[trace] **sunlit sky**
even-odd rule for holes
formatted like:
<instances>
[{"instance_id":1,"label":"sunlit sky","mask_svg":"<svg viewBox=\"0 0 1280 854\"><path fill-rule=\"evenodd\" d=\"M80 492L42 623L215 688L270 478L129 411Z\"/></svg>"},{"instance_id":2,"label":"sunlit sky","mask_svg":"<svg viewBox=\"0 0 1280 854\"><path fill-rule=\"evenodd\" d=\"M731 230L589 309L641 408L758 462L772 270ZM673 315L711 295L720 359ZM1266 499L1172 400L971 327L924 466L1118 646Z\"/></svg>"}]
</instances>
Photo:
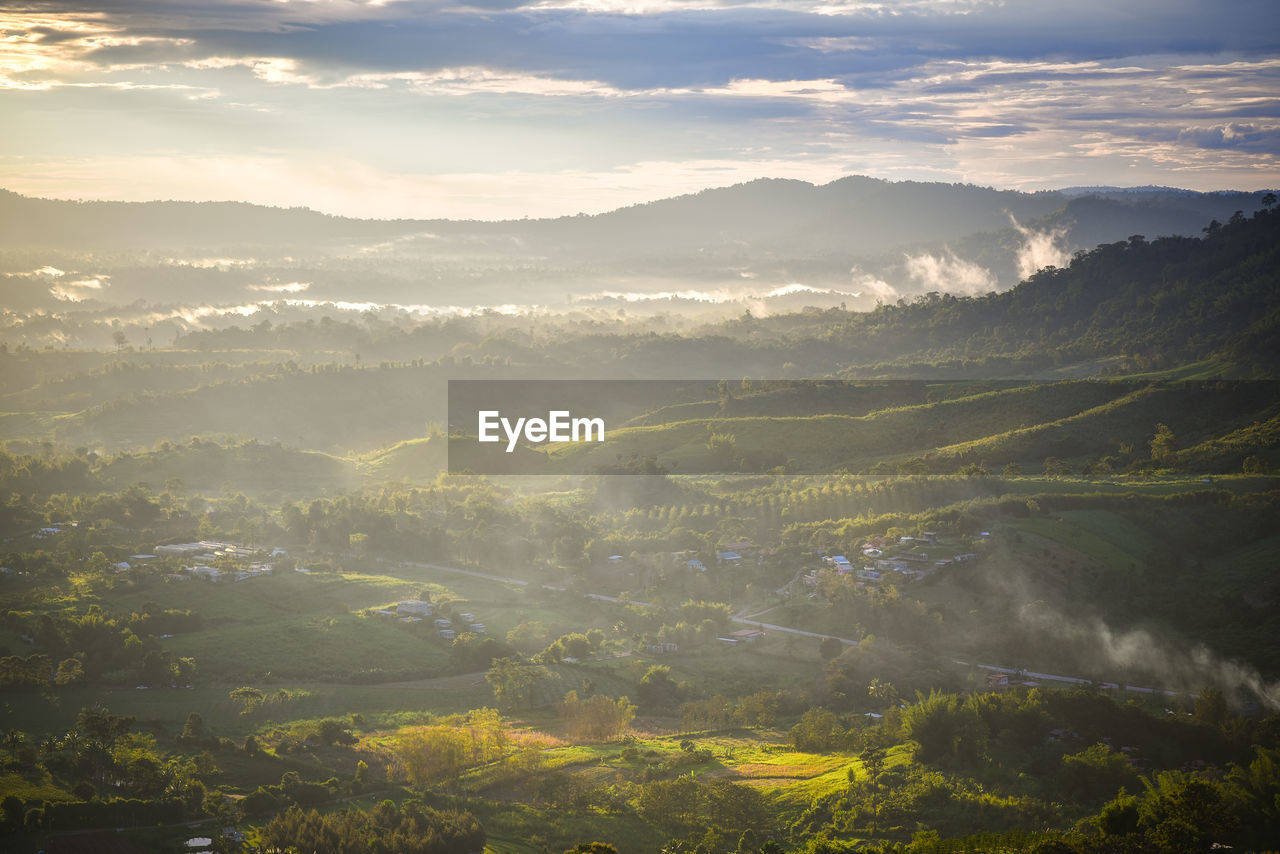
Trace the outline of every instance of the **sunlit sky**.
<instances>
[{"instance_id":1,"label":"sunlit sky","mask_svg":"<svg viewBox=\"0 0 1280 854\"><path fill-rule=\"evenodd\" d=\"M372 217L512 218L593 212L760 177L788 177L823 183L850 174L1031 189L1101 184L1253 189L1280 187L1280 2L1273 0L943 0L884 2L801 0L376 0L108 0L50 3L0 2L0 187L31 195L62 198L240 200Z\"/></svg>"}]
</instances>

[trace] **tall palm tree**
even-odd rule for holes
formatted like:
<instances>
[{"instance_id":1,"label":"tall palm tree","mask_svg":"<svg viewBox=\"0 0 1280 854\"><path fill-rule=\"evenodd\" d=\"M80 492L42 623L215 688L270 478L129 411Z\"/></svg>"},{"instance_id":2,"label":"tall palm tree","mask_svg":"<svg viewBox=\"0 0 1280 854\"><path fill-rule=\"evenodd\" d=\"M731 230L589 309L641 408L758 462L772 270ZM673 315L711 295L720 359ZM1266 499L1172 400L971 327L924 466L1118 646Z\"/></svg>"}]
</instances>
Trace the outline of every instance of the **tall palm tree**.
<instances>
[{"instance_id":1,"label":"tall palm tree","mask_svg":"<svg viewBox=\"0 0 1280 854\"><path fill-rule=\"evenodd\" d=\"M4 739L4 746L10 751L11 759L16 759L16 753L23 743L25 738L23 733L15 729L9 729Z\"/></svg>"}]
</instances>

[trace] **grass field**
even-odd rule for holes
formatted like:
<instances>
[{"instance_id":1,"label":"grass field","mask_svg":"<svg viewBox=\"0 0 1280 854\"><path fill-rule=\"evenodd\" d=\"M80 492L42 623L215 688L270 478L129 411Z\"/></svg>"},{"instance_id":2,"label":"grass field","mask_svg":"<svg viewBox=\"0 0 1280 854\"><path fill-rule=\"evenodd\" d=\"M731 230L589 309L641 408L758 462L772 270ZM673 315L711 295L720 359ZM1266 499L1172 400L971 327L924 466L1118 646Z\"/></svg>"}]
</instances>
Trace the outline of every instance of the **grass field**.
<instances>
[{"instance_id":1,"label":"grass field","mask_svg":"<svg viewBox=\"0 0 1280 854\"><path fill-rule=\"evenodd\" d=\"M1112 570L1125 570L1142 562L1156 542L1153 536L1118 514L1101 510L1065 511L1052 517L1037 517L1015 521L1010 525L1017 530L1038 535L1061 544L1090 557Z\"/></svg>"},{"instance_id":2,"label":"grass field","mask_svg":"<svg viewBox=\"0 0 1280 854\"><path fill-rule=\"evenodd\" d=\"M427 437L402 441L383 449L354 458L356 465L361 474L374 482L403 481L413 483L429 483L447 468L447 443Z\"/></svg>"}]
</instances>

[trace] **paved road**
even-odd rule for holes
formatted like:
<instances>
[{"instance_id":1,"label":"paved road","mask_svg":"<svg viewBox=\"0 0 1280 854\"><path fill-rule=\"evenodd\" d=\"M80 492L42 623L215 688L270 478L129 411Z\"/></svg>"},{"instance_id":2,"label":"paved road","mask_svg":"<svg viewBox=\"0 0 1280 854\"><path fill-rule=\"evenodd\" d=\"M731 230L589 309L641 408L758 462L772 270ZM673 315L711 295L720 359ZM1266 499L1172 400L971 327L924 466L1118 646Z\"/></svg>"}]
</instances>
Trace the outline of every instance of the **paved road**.
<instances>
[{"instance_id":1,"label":"paved road","mask_svg":"<svg viewBox=\"0 0 1280 854\"><path fill-rule=\"evenodd\" d=\"M1072 684L1094 684L1094 680L1079 677L1035 672L984 664L975 664L979 669L1016 674L1034 679ZM408 562L407 565L426 568L500 582L527 586L530 582L526 580L477 572L459 568L427 563ZM729 618L736 623L765 630L820 639L833 636L790 627L759 622L747 616L735 615ZM646 606L650 603L597 593L585 593L586 598L615 603ZM1178 696L1179 692L1128 685L1124 685L1123 690L1146 694L1158 694L1166 696ZM1099 686L1108 689L1117 689L1121 686L1113 682L1096 682ZM848 645L858 645L858 640L836 637L841 643ZM563 592L567 588L551 585L542 585L546 588ZM955 660L958 665L969 666L969 661Z\"/></svg>"}]
</instances>

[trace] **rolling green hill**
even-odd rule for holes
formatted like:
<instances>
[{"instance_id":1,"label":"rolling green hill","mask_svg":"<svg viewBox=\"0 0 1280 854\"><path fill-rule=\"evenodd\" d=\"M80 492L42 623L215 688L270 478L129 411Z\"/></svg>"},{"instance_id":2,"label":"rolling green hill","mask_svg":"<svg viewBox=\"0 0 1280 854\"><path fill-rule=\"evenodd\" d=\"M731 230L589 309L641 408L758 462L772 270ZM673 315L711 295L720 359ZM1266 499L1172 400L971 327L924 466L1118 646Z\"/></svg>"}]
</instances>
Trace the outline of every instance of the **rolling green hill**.
<instances>
[{"instance_id":1,"label":"rolling green hill","mask_svg":"<svg viewBox=\"0 0 1280 854\"><path fill-rule=\"evenodd\" d=\"M1273 441L1274 408L1280 404L1280 387L1270 382L1155 383L1073 381L980 391L951 399L876 410L866 415L706 415L672 423L655 423L609 431L603 444L566 446L555 452L553 469L587 471L618 458L651 458L677 474L707 471L758 471L789 464L792 470L815 472L875 472L881 466L920 461L923 471L953 472L972 462L991 468L1014 462L1033 471L1048 457L1060 458L1076 470L1093 463L1104 474L1153 459L1149 444L1159 423L1172 428L1175 445L1188 448L1156 463L1210 473L1238 471L1245 456L1269 449ZM735 401L728 411L779 410L788 398L768 393ZM635 422L654 422L673 414L706 412L712 403L662 409ZM718 457L709 445L713 434L731 438L732 449L722 448Z\"/></svg>"},{"instance_id":2,"label":"rolling green hill","mask_svg":"<svg viewBox=\"0 0 1280 854\"><path fill-rule=\"evenodd\" d=\"M196 439L183 445L165 443L150 452L115 455L97 471L105 486L119 490L143 482L156 491L171 484L181 491L210 494L229 489L255 494L307 495L354 488L362 482L352 463L319 452L294 450L283 446L250 442L228 445Z\"/></svg>"}]
</instances>

